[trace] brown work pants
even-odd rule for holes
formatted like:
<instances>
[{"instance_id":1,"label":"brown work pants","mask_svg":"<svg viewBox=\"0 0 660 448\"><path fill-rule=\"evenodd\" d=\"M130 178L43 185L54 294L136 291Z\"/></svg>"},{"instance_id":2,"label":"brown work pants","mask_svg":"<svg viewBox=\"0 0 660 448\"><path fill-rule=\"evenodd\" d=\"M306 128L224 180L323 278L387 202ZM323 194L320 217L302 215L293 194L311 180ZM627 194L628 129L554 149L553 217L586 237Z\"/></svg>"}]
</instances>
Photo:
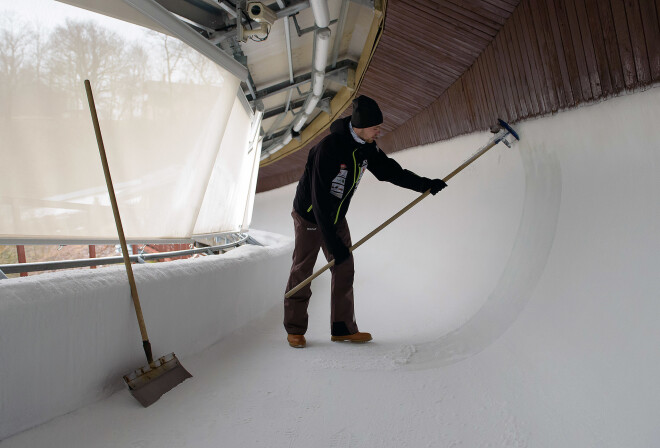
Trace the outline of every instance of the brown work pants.
<instances>
[{"instance_id":1,"label":"brown work pants","mask_svg":"<svg viewBox=\"0 0 660 448\"><path fill-rule=\"evenodd\" d=\"M295 245L292 260L292 266L286 289L287 293L312 274L320 248L329 262L333 258L326 247L321 230L316 224L304 219L294 210L292 216L294 221L295 239ZM354 314L353 282L354 278L354 262L352 253L348 259L339 265L330 268L332 274L331 287L331 335L342 336L358 332ZM308 315L307 310L310 298L312 294L310 283L290 297L284 299L284 325L288 334L305 334L308 324ZM336 225L337 235L347 247L352 247L351 239L347 221L344 219Z\"/></svg>"}]
</instances>

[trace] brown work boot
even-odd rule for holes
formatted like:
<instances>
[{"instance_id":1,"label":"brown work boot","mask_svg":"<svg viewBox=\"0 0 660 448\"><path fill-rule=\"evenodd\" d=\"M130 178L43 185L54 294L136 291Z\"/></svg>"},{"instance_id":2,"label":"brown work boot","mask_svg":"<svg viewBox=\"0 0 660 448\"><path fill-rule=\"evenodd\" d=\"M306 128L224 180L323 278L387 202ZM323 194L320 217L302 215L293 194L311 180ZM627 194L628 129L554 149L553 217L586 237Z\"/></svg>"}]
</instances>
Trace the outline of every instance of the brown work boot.
<instances>
[{"instance_id":1,"label":"brown work boot","mask_svg":"<svg viewBox=\"0 0 660 448\"><path fill-rule=\"evenodd\" d=\"M287 339L288 342L291 347L298 348L304 348L306 345L306 341L304 335L300 335L288 334Z\"/></svg>"},{"instance_id":2,"label":"brown work boot","mask_svg":"<svg viewBox=\"0 0 660 448\"><path fill-rule=\"evenodd\" d=\"M364 343L372 340L372 337L370 333L360 332L351 335L339 336L331 336L331 341L338 342L343 342Z\"/></svg>"}]
</instances>

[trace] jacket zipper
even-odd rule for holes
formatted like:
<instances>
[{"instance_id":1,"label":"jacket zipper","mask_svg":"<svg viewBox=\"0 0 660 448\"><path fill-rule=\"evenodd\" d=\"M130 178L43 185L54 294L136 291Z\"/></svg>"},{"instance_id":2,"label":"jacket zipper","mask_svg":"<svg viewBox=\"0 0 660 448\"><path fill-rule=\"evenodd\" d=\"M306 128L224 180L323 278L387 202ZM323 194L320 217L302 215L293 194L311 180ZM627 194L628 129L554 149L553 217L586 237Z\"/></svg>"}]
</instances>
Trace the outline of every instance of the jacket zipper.
<instances>
[{"instance_id":1,"label":"jacket zipper","mask_svg":"<svg viewBox=\"0 0 660 448\"><path fill-rule=\"evenodd\" d=\"M356 171L357 163L355 157L355 152L357 151L357 147L353 152L354 169L353 184L346 195L344 197L340 203L340 204L337 211L336 217L334 223L336 225L338 220L339 214L343 203L355 186L356 180Z\"/></svg>"}]
</instances>

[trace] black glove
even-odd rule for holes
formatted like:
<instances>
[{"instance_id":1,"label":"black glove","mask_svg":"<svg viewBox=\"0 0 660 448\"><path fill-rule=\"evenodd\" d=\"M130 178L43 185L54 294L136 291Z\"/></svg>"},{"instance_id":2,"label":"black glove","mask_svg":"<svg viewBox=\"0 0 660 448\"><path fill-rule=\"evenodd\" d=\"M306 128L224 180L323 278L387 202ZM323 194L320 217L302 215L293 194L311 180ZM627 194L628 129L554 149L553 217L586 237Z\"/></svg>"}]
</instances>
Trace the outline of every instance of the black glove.
<instances>
[{"instance_id":1,"label":"black glove","mask_svg":"<svg viewBox=\"0 0 660 448\"><path fill-rule=\"evenodd\" d=\"M425 184L424 191L426 191L430 189L431 194L435 195L436 194L447 186L447 184L441 179L428 179L427 177Z\"/></svg>"},{"instance_id":2,"label":"black glove","mask_svg":"<svg viewBox=\"0 0 660 448\"><path fill-rule=\"evenodd\" d=\"M342 263L347 260L350 256L350 252L348 248L342 244L334 248L332 252L335 262L335 266L336 266Z\"/></svg>"}]
</instances>

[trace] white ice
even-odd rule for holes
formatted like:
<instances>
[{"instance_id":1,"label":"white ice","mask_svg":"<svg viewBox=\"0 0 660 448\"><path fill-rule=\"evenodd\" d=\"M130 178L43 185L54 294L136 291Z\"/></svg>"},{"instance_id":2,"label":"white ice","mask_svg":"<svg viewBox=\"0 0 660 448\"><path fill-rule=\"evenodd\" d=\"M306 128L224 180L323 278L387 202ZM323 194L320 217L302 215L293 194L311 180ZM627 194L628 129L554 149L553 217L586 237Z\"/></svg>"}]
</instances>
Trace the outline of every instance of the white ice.
<instances>
[{"instance_id":1,"label":"white ice","mask_svg":"<svg viewBox=\"0 0 660 448\"><path fill-rule=\"evenodd\" d=\"M295 184L256 196L253 224L257 235L281 252L269 254L252 247L234 257L255 258L255 267L238 263L225 285L237 295L266 283L273 290L258 297L241 297L264 308L257 319L239 325L210 348L182 357L182 364L195 376L166 394L154 405L144 410L126 390L3 440L0 447L437 447L648 447L660 445L660 362L658 358L660 301L660 183L657 172L660 167L660 92L658 88L516 125L522 139L511 150L500 144L451 181L447 190L426 199L356 251L356 316L360 329L374 334L374 342L362 345L337 344L329 341L329 274L314 281L307 349L292 349L286 344L280 305L292 243L273 234L292 237L291 206ZM366 175L347 214L355 242L418 196ZM394 154L401 165L422 175L444 177L490 138L481 133ZM215 262L172 262L172 275L197 275ZM274 279L257 267L273 255L279 260ZM43 370L68 347L53 347L54 353L40 352ZM156 292L172 307L177 293L162 288ZM15 418L4 397L11 395L4 391L0 417ZM154 307L146 316L168 322ZM194 282L185 289L191 298L197 293ZM182 318L194 335L196 322ZM0 366L5 382L12 369ZM102 318L91 309L87 317ZM243 315L227 307L230 316Z\"/></svg>"}]
</instances>

